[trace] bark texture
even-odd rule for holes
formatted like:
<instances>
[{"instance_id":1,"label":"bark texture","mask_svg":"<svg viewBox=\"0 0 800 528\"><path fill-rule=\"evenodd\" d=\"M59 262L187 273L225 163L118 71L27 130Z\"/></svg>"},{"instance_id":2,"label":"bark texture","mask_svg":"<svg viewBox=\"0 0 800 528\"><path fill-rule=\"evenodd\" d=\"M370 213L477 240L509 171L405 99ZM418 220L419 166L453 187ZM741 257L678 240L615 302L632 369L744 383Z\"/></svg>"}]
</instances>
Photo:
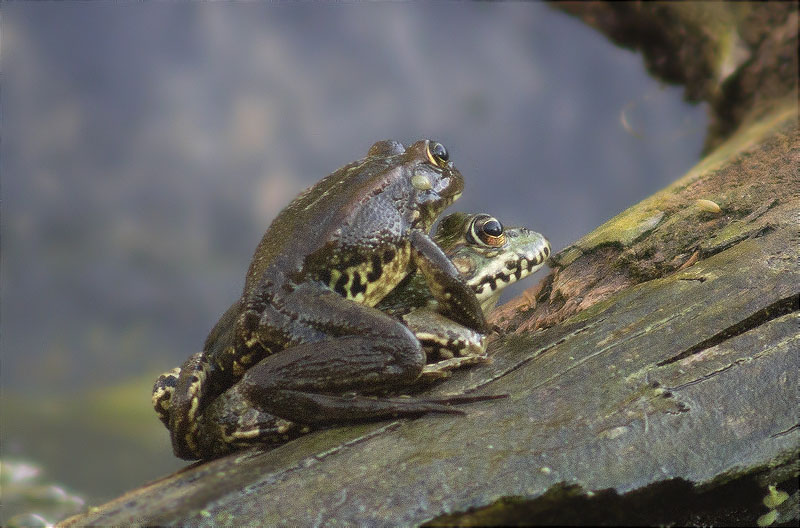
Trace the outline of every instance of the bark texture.
<instances>
[{"instance_id":1,"label":"bark texture","mask_svg":"<svg viewBox=\"0 0 800 528\"><path fill-rule=\"evenodd\" d=\"M667 82L686 85L686 100L693 102L705 101L710 104L712 122L706 142L707 153L728 138L747 120L762 116L774 109L786 97L796 97L798 82L798 10L796 2L591 2L554 2L554 6L577 17L606 35L617 44L642 51L648 69L653 75Z\"/></svg>"}]
</instances>

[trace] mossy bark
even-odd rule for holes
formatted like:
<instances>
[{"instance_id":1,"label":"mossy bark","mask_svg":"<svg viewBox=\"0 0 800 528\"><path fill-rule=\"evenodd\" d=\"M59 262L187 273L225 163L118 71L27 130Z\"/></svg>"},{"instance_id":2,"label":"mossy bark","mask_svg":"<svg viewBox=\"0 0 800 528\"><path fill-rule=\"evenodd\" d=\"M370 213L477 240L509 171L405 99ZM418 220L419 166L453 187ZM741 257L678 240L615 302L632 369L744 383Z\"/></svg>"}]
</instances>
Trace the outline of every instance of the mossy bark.
<instances>
[{"instance_id":1,"label":"mossy bark","mask_svg":"<svg viewBox=\"0 0 800 528\"><path fill-rule=\"evenodd\" d=\"M798 123L795 82L755 112L752 104L735 126L712 140L709 154L678 182L627 210L552 258L553 272L536 287L494 313L493 320L504 331L490 340L491 363L458 372L429 393L509 394L509 398L470 405L466 416L432 416L317 431L271 451L252 450L194 465L63 522L62 526L135 524L250 525L375 525L552 523L741 524L789 522L798 518L797 467L800 439L797 392L800 342L800 134ZM708 67L697 78L718 82L719 70ZM752 57L726 76L739 76L756 59ZM597 12L632 9L590 3ZM796 3L780 27L797 19ZM695 74L690 71L678 80L688 84ZM759 50L771 36L761 36Z\"/></svg>"},{"instance_id":2,"label":"mossy bark","mask_svg":"<svg viewBox=\"0 0 800 528\"><path fill-rule=\"evenodd\" d=\"M787 97L796 97L798 82L798 8L796 2L640 2L553 2L554 6L578 18L607 35L614 43L642 51L647 69L655 76L667 82L684 84L688 101L710 103L711 125L706 142L706 152L710 151L733 134L746 121L763 116L773 110L778 102Z\"/></svg>"}]
</instances>

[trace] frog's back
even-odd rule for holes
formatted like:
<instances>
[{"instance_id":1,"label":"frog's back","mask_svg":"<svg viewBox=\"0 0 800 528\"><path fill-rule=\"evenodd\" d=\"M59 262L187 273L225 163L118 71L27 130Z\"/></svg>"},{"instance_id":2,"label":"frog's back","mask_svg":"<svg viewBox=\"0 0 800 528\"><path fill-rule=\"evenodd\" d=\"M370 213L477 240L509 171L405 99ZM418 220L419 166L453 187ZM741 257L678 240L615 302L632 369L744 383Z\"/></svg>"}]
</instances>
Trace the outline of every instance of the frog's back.
<instances>
[{"instance_id":1,"label":"frog's back","mask_svg":"<svg viewBox=\"0 0 800 528\"><path fill-rule=\"evenodd\" d=\"M323 249L326 245L356 243L360 233L380 231L390 238L401 234L403 209L398 210L398 203L391 200L392 191L386 197L383 192L390 186L400 184L403 168L399 166L393 166L392 158L367 157L342 167L305 191L278 214L264 235L256 250L247 275L245 290L254 287L265 271L271 266L277 266L284 272L289 273L301 269L307 256ZM380 222L380 226L371 225L366 231L361 224L365 221Z\"/></svg>"}]
</instances>

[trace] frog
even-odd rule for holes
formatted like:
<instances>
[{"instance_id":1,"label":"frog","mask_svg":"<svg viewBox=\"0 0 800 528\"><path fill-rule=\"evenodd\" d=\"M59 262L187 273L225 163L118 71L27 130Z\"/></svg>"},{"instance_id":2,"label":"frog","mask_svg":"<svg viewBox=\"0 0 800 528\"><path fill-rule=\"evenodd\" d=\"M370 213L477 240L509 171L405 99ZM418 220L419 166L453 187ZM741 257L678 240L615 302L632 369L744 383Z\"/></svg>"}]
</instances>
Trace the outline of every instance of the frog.
<instances>
[{"instance_id":1,"label":"frog","mask_svg":"<svg viewBox=\"0 0 800 528\"><path fill-rule=\"evenodd\" d=\"M485 213L454 213L442 219L432 237L456 266L463 279L475 293L485 316L493 309L503 288L531 274L543 266L550 253L549 241L540 234L523 227L506 228L495 218ZM444 377L457 368L486 361L484 335L448 319L438 312L436 300L426 286L424 276L419 273L411 273L375 307L402 320L414 333L425 349L427 362L418 381L425 383ZM313 430L310 426L293 422L252 408L235 385L217 398L198 420L198 458L211 458L249 447L274 448ZM180 367L162 375L154 390L154 397L159 389L166 392L161 401L168 406L170 392L180 374ZM153 398L163 422L168 426L168 413L160 412L158 398Z\"/></svg>"},{"instance_id":2,"label":"frog","mask_svg":"<svg viewBox=\"0 0 800 528\"><path fill-rule=\"evenodd\" d=\"M503 289L535 272L543 266L550 254L550 243L543 235L524 227L506 227L496 218L486 213L467 213L459 212L443 217L432 237L451 260L480 302L482 311L487 316L496 305ZM418 274L411 274L376 306L384 312L401 317L423 344L432 374L447 374L449 363L453 367L475 363L485 348L483 341L484 335L458 325L438 312L436 301L425 287L424 278Z\"/></svg>"},{"instance_id":3,"label":"frog","mask_svg":"<svg viewBox=\"0 0 800 528\"><path fill-rule=\"evenodd\" d=\"M356 420L376 420L391 416L416 416L427 413L463 413L452 406L491 398L486 396L447 397L431 400L375 396L413 383L425 369L426 358L422 345L406 324L374 307L411 272L421 273L442 314L464 327L483 334L489 329L478 299L450 260L428 234L435 220L463 192L464 180L442 143L425 139L406 147L394 140L379 141L370 148L366 156L339 169L304 191L276 216L258 244L245 277L243 295L229 307L209 333L201 352L192 355L180 368L168 399L164 390L154 400L165 413L175 456L189 460L199 456L198 419L208 405L235 384L248 407L293 423L318 426Z\"/></svg>"}]
</instances>

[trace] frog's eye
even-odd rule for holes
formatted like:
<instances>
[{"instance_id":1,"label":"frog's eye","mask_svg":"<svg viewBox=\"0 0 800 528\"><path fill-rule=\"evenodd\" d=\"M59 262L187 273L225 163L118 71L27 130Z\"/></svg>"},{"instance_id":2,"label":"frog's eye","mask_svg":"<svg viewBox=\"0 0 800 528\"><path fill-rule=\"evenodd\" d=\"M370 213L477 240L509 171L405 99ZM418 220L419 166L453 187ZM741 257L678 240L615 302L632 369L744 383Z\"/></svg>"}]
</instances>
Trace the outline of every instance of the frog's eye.
<instances>
[{"instance_id":1,"label":"frog's eye","mask_svg":"<svg viewBox=\"0 0 800 528\"><path fill-rule=\"evenodd\" d=\"M445 147L441 143L433 141L429 141L427 147L427 154L428 158L433 165L440 167L444 167L447 163L449 159L449 155Z\"/></svg>"},{"instance_id":2,"label":"frog's eye","mask_svg":"<svg viewBox=\"0 0 800 528\"><path fill-rule=\"evenodd\" d=\"M483 214L485 215L477 215L470 225L467 238L471 238L473 243L484 246L495 247L501 246L505 243L506 239L503 226L496 218Z\"/></svg>"}]
</instances>

